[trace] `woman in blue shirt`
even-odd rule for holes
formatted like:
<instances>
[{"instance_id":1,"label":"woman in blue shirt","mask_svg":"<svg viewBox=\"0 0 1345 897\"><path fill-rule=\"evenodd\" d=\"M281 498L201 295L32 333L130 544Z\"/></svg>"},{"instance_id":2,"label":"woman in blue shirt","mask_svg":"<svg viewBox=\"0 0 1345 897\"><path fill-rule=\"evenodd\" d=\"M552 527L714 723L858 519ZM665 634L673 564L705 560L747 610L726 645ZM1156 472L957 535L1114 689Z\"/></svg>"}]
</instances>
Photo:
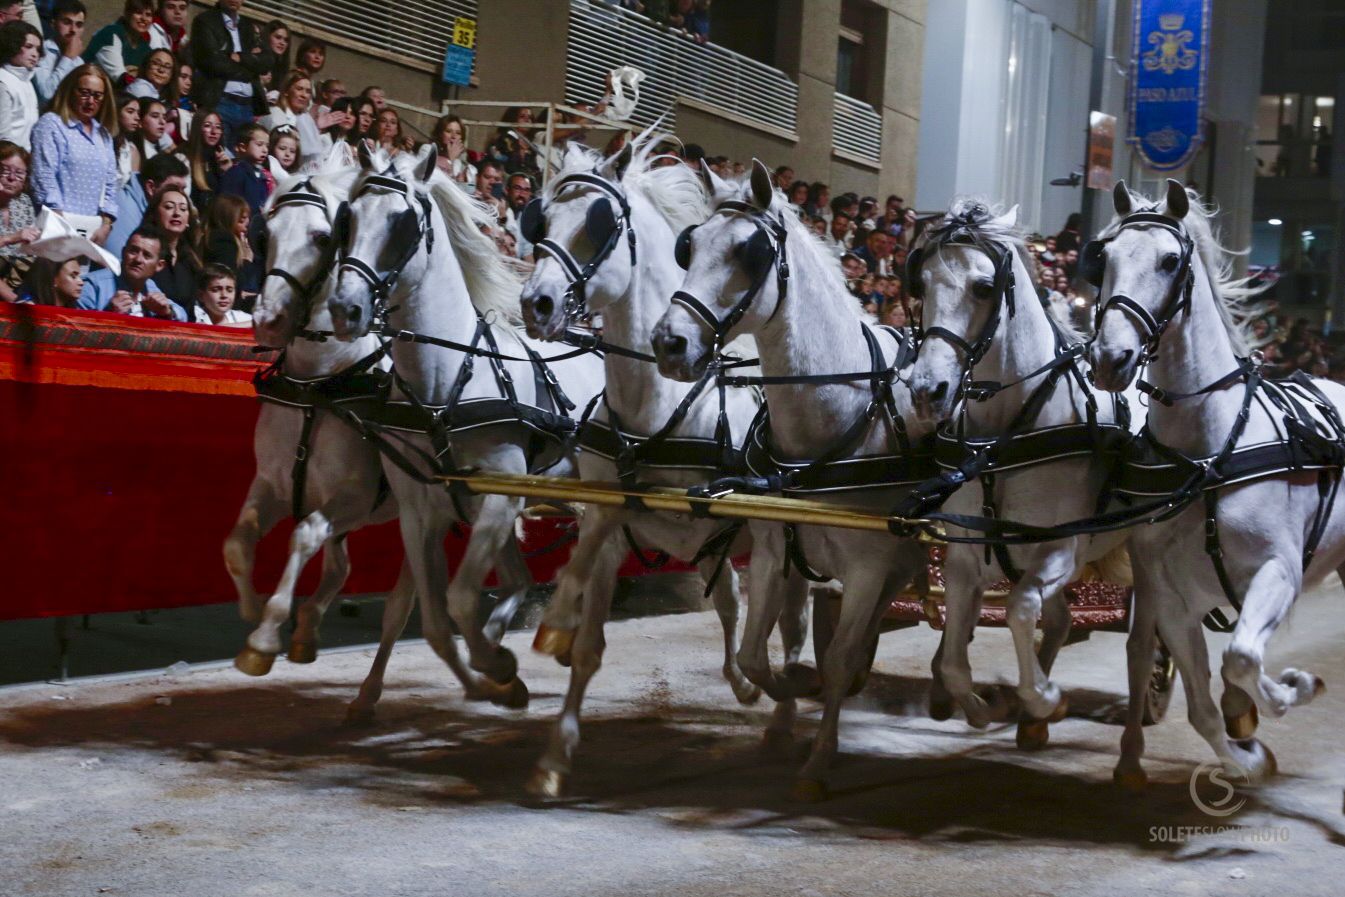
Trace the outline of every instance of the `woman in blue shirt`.
<instances>
[{"instance_id":1,"label":"woman in blue shirt","mask_svg":"<svg viewBox=\"0 0 1345 897\"><path fill-rule=\"evenodd\" d=\"M90 229L89 238L101 245L106 238L116 214L117 164L113 141L117 126L116 109L108 76L97 65L85 64L72 71L61 83L52 101L51 111L41 117L32 132L31 188L35 201L67 216L101 216L101 225Z\"/></svg>"}]
</instances>

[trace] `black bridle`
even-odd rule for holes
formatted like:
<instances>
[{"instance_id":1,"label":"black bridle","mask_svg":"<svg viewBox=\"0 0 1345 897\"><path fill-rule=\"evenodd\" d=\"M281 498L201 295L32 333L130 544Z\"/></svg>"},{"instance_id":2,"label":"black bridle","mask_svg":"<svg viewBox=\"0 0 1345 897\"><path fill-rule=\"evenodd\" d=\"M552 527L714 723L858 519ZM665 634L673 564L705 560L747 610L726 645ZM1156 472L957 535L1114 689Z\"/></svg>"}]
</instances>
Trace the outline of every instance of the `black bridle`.
<instances>
[{"instance_id":1,"label":"black bridle","mask_svg":"<svg viewBox=\"0 0 1345 897\"><path fill-rule=\"evenodd\" d=\"M295 317L301 328L296 331L296 337L321 341L332 334L326 332L310 331L302 328L302 323L309 319L313 300L331 275L338 248L334 237L323 251L316 269L306 282L289 271L277 265L270 268L264 273L263 282L271 277L278 277L293 289L299 301ZM326 218L329 213L328 205L322 196L313 189L310 179L306 179L276 199L267 215L268 220L283 207L308 206L320 209Z\"/></svg>"},{"instance_id":2,"label":"black bridle","mask_svg":"<svg viewBox=\"0 0 1345 897\"><path fill-rule=\"evenodd\" d=\"M1156 226L1173 234L1179 242L1181 249L1178 266L1173 273L1173 279L1157 315L1152 314L1130 296L1116 293L1098 302L1095 332L1100 333L1105 313L1114 307L1129 315L1144 332L1144 346L1138 363L1143 366L1155 357L1162 334L1179 313L1189 313L1195 279L1191 263L1194 250L1194 242L1180 222L1154 211L1141 211L1124 217L1115 233L1105 239L1091 242L1085 251L1100 267L1104 262L1105 246L1127 228L1143 226ZM1101 275L1095 285L1101 290Z\"/></svg>"},{"instance_id":3,"label":"black bridle","mask_svg":"<svg viewBox=\"0 0 1345 897\"><path fill-rule=\"evenodd\" d=\"M373 313L385 311L392 291L405 266L415 257L423 240L427 255L433 252L432 204L426 196L414 195L420 207L420 213L416 215L416 232L413 238L407 239L396 262L383 273L363 260L348 254L346 244L349 237L350 201L344 202L338 211L334 229L334 234L339 262L338 272L352 271L368 283L373 300ZM417 210L407 181L386 172L368 176L352 196L352 201L370 193L394 193L404 198L412 212Z\"/></svg>"},{"instance_id":4,"label":"black bridle","mask_svg":"<svg viewBox=\"0 0 1345 897\"><path fill-rule=\"evenodd\" d=\"M568 321L587 315L587 286L602 265L614 253L624 231L627 239L631 267L636 265L636 236L627 199L621 187L594 172L573 174L559 180L553 189L553 197L568 187L578 185L594 187L606 194L607 199L601 199L590 206L586 222L587 237L599 249L582 266L567 248L546 235L545 204L541 196L531 200L521 213L519 224L520 234L537 248L557 260L565 270L569 279L563 299L563 311ZM616 216L611 213L611 201L615 202L620 211Z\"/></svg>"},{"instance_id":5,"label":"black bridle","mask_svg":"<svg viewBox=\"0 0 1345 897\"><path fill-rule=\"evenodd\" d=\"M746 202L731 200L718 205L712 214L740 214L746 216L757 229L756 235L744 244L748 255L758 256L750 261L752 269L752 283L722 320L711 307L694 295L684 290L678 290L671 297L672 302L682 306L696 316L715 337L715 350L717 355L726 343L730 332L748 312L773 271L777 275L778 295L775 309L771 313L770 319L778 313L786 297L790 272L786 250L787 230L781 220ZM753 248L764 245L765 251Z\"/></svg>"}]
</instances>

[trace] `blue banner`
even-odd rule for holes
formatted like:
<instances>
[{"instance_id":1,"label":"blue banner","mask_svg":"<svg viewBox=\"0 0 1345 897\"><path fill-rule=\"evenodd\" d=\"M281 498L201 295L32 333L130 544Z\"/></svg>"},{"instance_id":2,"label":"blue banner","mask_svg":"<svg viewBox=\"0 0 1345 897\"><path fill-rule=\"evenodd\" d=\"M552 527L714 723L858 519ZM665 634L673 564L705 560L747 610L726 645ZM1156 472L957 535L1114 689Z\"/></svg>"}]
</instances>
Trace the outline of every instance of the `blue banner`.
<instances>
[{"instance_id":1,"label":"blue banner","mask_svg":"<svg viewBox=\"0 0 1345 897\"><path fill-rule=\"evenodd\" d=\"M1130 86L1129 133L1126 141L1134 146L1148 167L1161 171L1176 169L1187 163L1202 143L1201 124L1204 107L1211 0L1134 0L1134 21L1132 75Z\"/></svg>"}]
</instances>

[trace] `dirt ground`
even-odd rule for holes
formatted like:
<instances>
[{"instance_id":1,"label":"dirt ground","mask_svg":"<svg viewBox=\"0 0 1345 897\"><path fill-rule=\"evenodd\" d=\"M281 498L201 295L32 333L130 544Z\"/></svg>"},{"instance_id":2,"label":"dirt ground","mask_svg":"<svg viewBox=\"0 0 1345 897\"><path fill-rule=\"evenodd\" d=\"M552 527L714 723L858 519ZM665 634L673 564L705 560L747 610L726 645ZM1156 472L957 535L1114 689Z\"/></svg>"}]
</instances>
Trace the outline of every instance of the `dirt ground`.
<instances>
[{"instance_id":1,"label":"dirt ground","mask_svg":"<svg viewBox=\"0 0 1345 897\"><path fill-rule=\"evenodd\" d=\"M870 686L847 705L831 800L804 806L788 799L793 763L762 760L757 747L769 704L739 708L721 677L716 618L704 612L612 623L605 666L593 682L572 799L540 807L521 790L560 702L568 671L527 649L530 633L509 635L534 699L524 712L465 703L442 665L422 643L408 643L394 658L375 727L347 729L342 717L373 652L365 649L326 653L306 668L279 661L270 677L256 681L220 665L181 674L0 689L0 896L110 895L220 897L475 895L864 895L1339 895L1345 866L1345 749L1340 738L1345 717L1345 607L1336 585L1305 598L1281 634L1273 666L1302 666L1324 676L1330 688L1315 704L1262 724L1261 737L1277 753L1281 773L1269 787L1237 790L1242 810L1223 820L1203 814L1190 797L1191 771L1211 754L1187 724L1180 692L1165 723L1148 730L1150 789L1140 797L1119 792L1111 783L1124 681L1124 638L1104 633L1064 651L1056 676L1071 694L1071 715L1053 728L1050 748L1032 755L1016 751L1012 726L973 732L958 718L940 724L927 719L928 664L937 636L926 628L885 635ZM972 647L978 682L1002 681L1014 671L1006 632L983 629ZM1180 827L1237 826L1237 831L1191 835ZM798 731L811 735L818 708L807 705Z\"/></svg>"}]
</instances>

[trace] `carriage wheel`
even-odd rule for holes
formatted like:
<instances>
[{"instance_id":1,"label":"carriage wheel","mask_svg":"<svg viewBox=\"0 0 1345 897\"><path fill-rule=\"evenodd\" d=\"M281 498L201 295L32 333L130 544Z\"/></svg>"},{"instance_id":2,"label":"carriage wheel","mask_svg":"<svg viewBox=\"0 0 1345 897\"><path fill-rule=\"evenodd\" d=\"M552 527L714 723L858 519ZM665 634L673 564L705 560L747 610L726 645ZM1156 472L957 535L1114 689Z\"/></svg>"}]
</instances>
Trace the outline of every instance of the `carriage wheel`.
<instances>
[{"instance_id":1,"label":"carriage wheel","mask_svg":"<svg viewBox=\"0 0 1345 897\"><path fill-rule=\"evenodd\" d=\"M1164 717L1171 701L1176 682L1176 668L1170 654L1160 639L1155 651L1152 672L1147 690L1142 720L1143 725L1152 725L1161 721Z\"/></svg>"}]
</instances>

